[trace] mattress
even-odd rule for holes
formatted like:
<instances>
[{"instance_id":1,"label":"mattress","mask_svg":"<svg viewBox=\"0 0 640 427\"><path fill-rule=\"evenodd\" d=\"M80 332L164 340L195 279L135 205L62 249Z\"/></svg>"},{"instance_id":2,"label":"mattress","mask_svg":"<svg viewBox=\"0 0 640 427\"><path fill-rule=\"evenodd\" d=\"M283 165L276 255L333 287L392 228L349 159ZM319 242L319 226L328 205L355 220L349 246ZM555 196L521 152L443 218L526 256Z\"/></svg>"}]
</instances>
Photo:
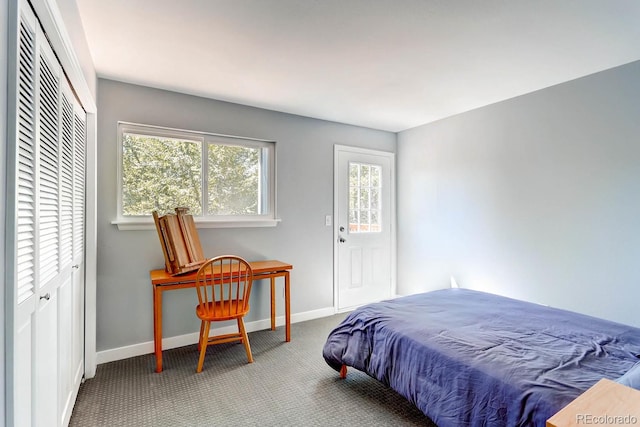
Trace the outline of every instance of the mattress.
<instances>
[{"instance_id":1,"label":"mattress","mask_svg":"<svg viewBox=\"0 0 640 427\"><path fill-rule=\"evenodd\" d=\"M640 359L640 329L572 312L467 289L447 289L365 305L349 314L329 335L323 349L323 355L328 365L339 371L343 365L358 369L384 383L412 402L440 427L455 426L544 426L547 419L602 378L617 379L631 369Z\"/></svg>"}]
</instances>

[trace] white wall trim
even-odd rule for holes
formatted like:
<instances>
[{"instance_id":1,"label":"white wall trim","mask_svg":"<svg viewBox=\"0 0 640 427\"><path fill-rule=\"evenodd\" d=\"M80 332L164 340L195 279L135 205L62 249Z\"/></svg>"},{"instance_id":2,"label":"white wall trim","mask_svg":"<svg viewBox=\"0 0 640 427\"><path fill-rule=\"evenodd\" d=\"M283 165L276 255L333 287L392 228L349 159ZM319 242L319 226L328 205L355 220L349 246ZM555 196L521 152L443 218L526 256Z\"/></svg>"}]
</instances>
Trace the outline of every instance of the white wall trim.
<instances>
[{"instance_id":1,"label":"white wall trim","mask_svg":"<svg viewBox=\"0 0 640 427\"><path fill-rule=\"evenodd\" d=\"M97 363L101 364L129 358L152 353L154 352L154 341L149 341L141 343L97 352ZM198 332L171 337L163 338L162 343L163 350L167 350L197 343L198 339ZM334 307L326 307L328 308L319 309L296 314L292 314L291 324L330 316L335 314ZM246 323L247 332L251 332L270 329L270 319L263 319ZM237 331L235 325L215 329L216 334L232 333ZM284 316L278 316L276 319L276 326L284 326L285 322ZM272 333L281 334L284 340L284 333L281 331L275 331Z\"/></svg>"},{"instance_id":2,"label":"white wall trim","mask_svg":"<svg viewBox=\"0 0 640 427\"><path fill-rule=\"evenodd\" d=\"M273 227L277 226L282 220L278 218L274 219L232 220L224 221L226 220L204 219L195 217L194 220L197 229L214 228L246 228ZM156 225L151 217L128 219L122 219L114 220L110 223L117 226L119 231L129 231L152 230L156 230Z\"/></svg>"},{"instance_id":3,"label":"white wall trim","mask_svg":"<svg viewBox=\"0 0 640 427\"><path fill-rule=\"evenodd\" d=\"M4 172L0 173L0 199L2 203L0 207L0 221L2 225L0 229L0 238L4 243L0 244L0 265L3 271L0 275L0 320L2 329L0 333L0 342L6 347L6 334L5 329L8 323L5 316L11 311L5 309L7 291L6 287L9 283L5 277L8 261L5 254L6 236L6 209L7 201L6 196L7 174L7 143L0 145L0 162L4 167ZM0 135L8 141L9 131L9 119L15 120L15 115L7 112L10 103L8 85L9 74L8 66L0 66L0 129L5 130ZM14 24L9 24L9 19L13 20L13 17L9 18L9 2L4 2L0 7L0 22L5 23L0 28L0 39L5 41L4 45L0 47L0 64L8 64L9 50L9 43L14 43L15 38L9 34L9 28L14 29ZM5 350L0 356L0 385L0 401L5 403L0 408L0 422L5 421L6 401L6 363L7 355Z\"/></svg>"},{"instance_id":4,"label":"white wall trim","mask_svg":"<svg viewBox=\"0 0 640 427\"><path fill-rule=\"evenodd\" d=\"M85 347L84 356L85 378L92 378L95 374L97 364L96 357L97 324L96 326L97 295L97 143L97 113L87 113L86 124L87 143L86 147L85 220L85 303L84 312L85 316L84 335L84 343Z\"/></svg>"}]
</instances>

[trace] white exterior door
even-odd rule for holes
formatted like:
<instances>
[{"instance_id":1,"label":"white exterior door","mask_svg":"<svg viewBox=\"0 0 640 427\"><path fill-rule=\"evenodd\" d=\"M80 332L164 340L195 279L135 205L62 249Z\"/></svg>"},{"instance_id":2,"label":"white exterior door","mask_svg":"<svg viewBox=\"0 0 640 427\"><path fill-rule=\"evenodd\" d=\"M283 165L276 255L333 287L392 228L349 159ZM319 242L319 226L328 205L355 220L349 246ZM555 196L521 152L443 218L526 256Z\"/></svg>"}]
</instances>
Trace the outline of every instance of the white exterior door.
<instances>
[{"instance_id":1,"label":"white exterior door","mask_svg":"<svg viewBox=\"0 0 640 427\"><path fill-rule=\"evenodd\" d=\"M390 153L342 146L336 146L334 163L335 201L335 238L336 306L338 311L348 310L361 305L389 298L393 295L395 287L395 202L394 179L394 154Z\"/></svg>"},{"instance_id":2,"label":"white exterior door","mask_svg":"<svg viewBox=\"0 0 640 427\"><path fill-rule=\"evenodd\" d=\"M6 275L8 308L7 313L7 403L6 407L8 424L18 426L58 427L68 424L84 369L84 296L85 128L85 115L75 98L60 65L27 1L20 0L15 16L10 18L15 44L9 49L17 68L9 74L14 78L9 85L9 116L16 119L8 121L10 137L7 146L7 268Z\"/></svg>"}]
</instances>

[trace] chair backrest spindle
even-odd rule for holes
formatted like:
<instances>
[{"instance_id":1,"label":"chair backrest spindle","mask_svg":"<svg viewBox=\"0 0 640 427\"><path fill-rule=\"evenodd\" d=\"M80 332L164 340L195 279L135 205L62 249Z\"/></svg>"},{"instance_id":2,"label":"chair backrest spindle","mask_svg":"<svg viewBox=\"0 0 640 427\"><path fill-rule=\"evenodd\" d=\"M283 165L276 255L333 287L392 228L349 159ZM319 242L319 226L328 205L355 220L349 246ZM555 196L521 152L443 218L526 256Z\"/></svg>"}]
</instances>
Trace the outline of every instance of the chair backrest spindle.
<instances>
[{"instance_id":1,"label":"chair backrest spindle","mask_svg":"<svg viewBox=\"0 0 640 427\"><path fill-rule=\"evenodd\" d=\"M200 353L198 365L196 372L201 372L204 361L207 345L239 341L243 343L249 363L253 362L249 341L243 318L249 312L249 302L252 285L253 273L251 266L246 260L234 255L226 255L207 260L198 270L195 281L198 298L198 305L196 309L196 315L201 321L199 340ZM210 332L211 322L225 321L236 319L238 327L238 333L221 334L212 336Z\"/></svg>"},{"instance_id":2,"label":"chair backrest spindle","mask_svg":"<svg viewBox=\"0 0 640 427\"><path fill-rule=\"evenodd\" d=\"M209 259L199 269L196 278L196 286L200 310L208 316L214 317L231 318L239 314L248 311L249 298L252 285L252 271L248 262L238 256L226 255Z\"/></svg>"}]
</instances>

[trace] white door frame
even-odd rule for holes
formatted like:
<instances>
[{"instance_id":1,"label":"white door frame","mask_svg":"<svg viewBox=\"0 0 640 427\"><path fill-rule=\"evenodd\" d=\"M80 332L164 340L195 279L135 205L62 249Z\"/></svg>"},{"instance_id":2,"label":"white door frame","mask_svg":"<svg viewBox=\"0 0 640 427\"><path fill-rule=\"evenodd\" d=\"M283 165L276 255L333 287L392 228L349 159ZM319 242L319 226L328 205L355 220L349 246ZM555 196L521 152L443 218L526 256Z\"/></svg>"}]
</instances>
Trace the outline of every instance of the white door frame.
<instances>
[{"instance_id":1,"label":"white door frame","mask_svg":"<svg viewBox=\"0 0 640 427\"><path fill-rule=\"evenodd\" d=\"M367 154L390 158L390 178L391 182L390 189L390 196L391 204L390 209L391 241L390 245L391 261L391 293L392 297L396 297L397 283L397 248L396 237L397 233L396 212L396 190L395 153L391 152L336 144L334 147L334 180L333 245L333 255L334 295L333 300L334 312L339 312L338 305L339 280L338 277L338 249L339 241L338 200L339 188L337 163L340 152Z\"/></svg>"}]
</instances>

